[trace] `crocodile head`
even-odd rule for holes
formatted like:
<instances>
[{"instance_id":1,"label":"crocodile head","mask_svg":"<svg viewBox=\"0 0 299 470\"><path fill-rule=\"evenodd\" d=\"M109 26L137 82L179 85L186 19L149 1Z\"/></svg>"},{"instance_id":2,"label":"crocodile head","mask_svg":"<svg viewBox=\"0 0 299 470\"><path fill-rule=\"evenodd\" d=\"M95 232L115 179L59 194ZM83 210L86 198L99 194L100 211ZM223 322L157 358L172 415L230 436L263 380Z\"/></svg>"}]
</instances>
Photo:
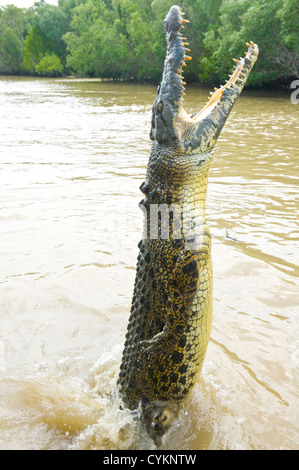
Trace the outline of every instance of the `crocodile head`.
<instances>
[{"instance_id":1,"label":"crocodile head","mask_svg":"<svg viewBox=\"0 0 299 470\"><path fill-rule=\"evenodd\" d=\"M163 23L166 32L167 46L167 51L161 83L158 88L157 95L152 112L152 125L150 135L151 139L159 144L166 146L177 142L185 153L200 153L210 149L214 146L235 101L241 92L244 86L258 55L258 46L252 42L247 45L248 49L244 58L235 61L236 65L226 84L215 90L201 111L191 116L187 114L183 107L184 84L182 73L187 60L192 59L186 54L191 51L186 48L187 44L180 31L184 27L183 23L190 22L184 19L181 8L177 6L172 6L169 11Z\"/></svg>"}]
</instances>

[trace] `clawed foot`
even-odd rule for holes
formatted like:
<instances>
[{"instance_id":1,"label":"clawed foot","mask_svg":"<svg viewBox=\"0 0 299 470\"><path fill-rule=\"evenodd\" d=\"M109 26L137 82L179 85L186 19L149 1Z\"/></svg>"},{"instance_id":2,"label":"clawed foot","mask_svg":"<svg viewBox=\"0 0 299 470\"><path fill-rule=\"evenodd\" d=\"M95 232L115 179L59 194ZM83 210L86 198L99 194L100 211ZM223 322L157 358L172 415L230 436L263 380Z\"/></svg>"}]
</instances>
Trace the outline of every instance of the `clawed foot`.
<instances>
[{"instance_id":1,"label":"clawed foot","mask_svg":"<svg viewBox=\"0 0 299 470\"><path fill-rule=\"evenodd\" d=\"M165 433L169 426L170 422L170 414L168 409L162 409L153 419L152 425L154 430L157 434L162 435Z\"/></svg>"},{"instance_id":2,"label":"clawed foot","mask_svg":"<svg viewBox=\"0 0 299 470\"><path fill-rule=\"evenodd\" d=\"M150 404L145 407L145 418L147 430L149 434L153 439L158 448L162 442L162 437L169 428L170 427L173 416L169 408L163 406Z\"/></svg>"},{"instance_id":3,"label":"clawed foot","mask_svg":"<svg viewBox=\"0 0 299 470\"><path fill-rule=\"evenodd\" d=\"M154 353L156 354L161 351L163 344L163 332L156 334L151 340L145 340L140 342L141 353L145 353L151 355Z\"/></svg>"}]
</instances>

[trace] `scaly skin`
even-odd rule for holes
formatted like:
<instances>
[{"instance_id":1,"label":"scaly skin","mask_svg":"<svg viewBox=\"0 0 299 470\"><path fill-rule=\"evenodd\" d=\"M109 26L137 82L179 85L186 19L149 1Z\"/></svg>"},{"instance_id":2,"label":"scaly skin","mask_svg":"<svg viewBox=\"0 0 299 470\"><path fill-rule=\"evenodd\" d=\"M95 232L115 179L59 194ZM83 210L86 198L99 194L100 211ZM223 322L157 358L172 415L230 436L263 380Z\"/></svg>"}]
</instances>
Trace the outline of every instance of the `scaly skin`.
<instances>
[{"instance_id":1,"label":"scaly skin","mask_svg":"<svg viewBox=\"0 0 299 470\"><path fill-rule=\"evenodd\" d=\"M212 319L212 281L211 236L205 220L205 205L208 175L217 139L235 101L242 90L258 54L258 48L254 43L248 44L248 51L245 58L238 61L235 70L226 85L215 91L202 111L192 116L187 115L182 106L184 85L181 72L187 58L185 44L180 32L184 21L180 7L172 6L164 22L168 46L162 79L153 108L151 135L153 142L145 180L140 189L145 196L140 205L145 214L144 235L140 243L133 299L118 382L119 389L124 405L133 410L141 406L142 416L149 432L155 439L167 429L169 418L169 406L184 399L194 383L202 367L210 335Z\"/></svg>"}]
</instances>

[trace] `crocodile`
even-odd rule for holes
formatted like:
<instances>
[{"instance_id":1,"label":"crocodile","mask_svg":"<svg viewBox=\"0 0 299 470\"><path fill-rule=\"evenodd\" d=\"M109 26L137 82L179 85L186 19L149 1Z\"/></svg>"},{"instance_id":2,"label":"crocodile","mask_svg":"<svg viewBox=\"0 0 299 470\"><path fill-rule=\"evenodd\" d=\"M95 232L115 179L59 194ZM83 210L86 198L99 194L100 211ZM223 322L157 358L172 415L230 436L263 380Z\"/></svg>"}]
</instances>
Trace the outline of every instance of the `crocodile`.
<instances>
[{"instance_id":1,"label":"crocodile","mask_svg":"<svg viewBox=\"0 0 299 470\"><path fill-rule=\"evenodd\" d=\"M179 6L175 5L170 8L163 24L166 33L167 51L162 77L153 107L150 135L152 146L145 179L139 188L144 196L139 205L144 213L144 228L142 238L138 245L139 250L131 309L118 379L118 389L124 407L130 410L140 410L141 421L157 443L169 427L173 416L172 405L180 403L190 391L202 367L210 335L212 320L212 280L211 235L205 220L205 203L209 171L218 137L237 98L240 94L258 56L258 46L252 42L248 43L245 57L239 59L225 84L214 91L201 111L189 116L183 107L185 84L182 73L190 52L181 31L189 21L184 18L184 14Z\"/></svg>"}]
</instances>

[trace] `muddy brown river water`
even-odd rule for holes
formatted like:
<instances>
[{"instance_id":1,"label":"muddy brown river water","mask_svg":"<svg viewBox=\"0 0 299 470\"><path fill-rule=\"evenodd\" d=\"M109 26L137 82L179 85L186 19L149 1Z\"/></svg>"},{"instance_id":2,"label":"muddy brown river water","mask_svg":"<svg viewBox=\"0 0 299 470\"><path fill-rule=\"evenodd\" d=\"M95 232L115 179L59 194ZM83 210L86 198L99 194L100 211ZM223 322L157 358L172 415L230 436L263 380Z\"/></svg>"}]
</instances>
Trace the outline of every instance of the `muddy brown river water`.
<instances>
[{"instance_id":1,"label":"muddy brown river water","mask_svg":"<svg viewBox=\"0 0 299 470\"><path fill-rule=\"evenodd\" d=\"M83 79L47 79L0 77L0 322L0 449L155 449L153 443L144 435L137 432L131 416L120 410L114 392L131 302L139 240L142 229L142 212L137 208L141 196L139 186L144 178L151 143L149 137L152 104L156 93L155 86L110 83ZM178 418L163 439L162 449L297 449L299 444L298 399L298 334L299 276L298 259L299 105L292 104L288 93L244 91L235 106L220 137L209 180L206 215L213 238L214 292L214 312L212 333L202 374L180 409ZM197 111L206 101L209 91L188 86L184 107L190 112Z\"/></svg>"}]
</instances>

